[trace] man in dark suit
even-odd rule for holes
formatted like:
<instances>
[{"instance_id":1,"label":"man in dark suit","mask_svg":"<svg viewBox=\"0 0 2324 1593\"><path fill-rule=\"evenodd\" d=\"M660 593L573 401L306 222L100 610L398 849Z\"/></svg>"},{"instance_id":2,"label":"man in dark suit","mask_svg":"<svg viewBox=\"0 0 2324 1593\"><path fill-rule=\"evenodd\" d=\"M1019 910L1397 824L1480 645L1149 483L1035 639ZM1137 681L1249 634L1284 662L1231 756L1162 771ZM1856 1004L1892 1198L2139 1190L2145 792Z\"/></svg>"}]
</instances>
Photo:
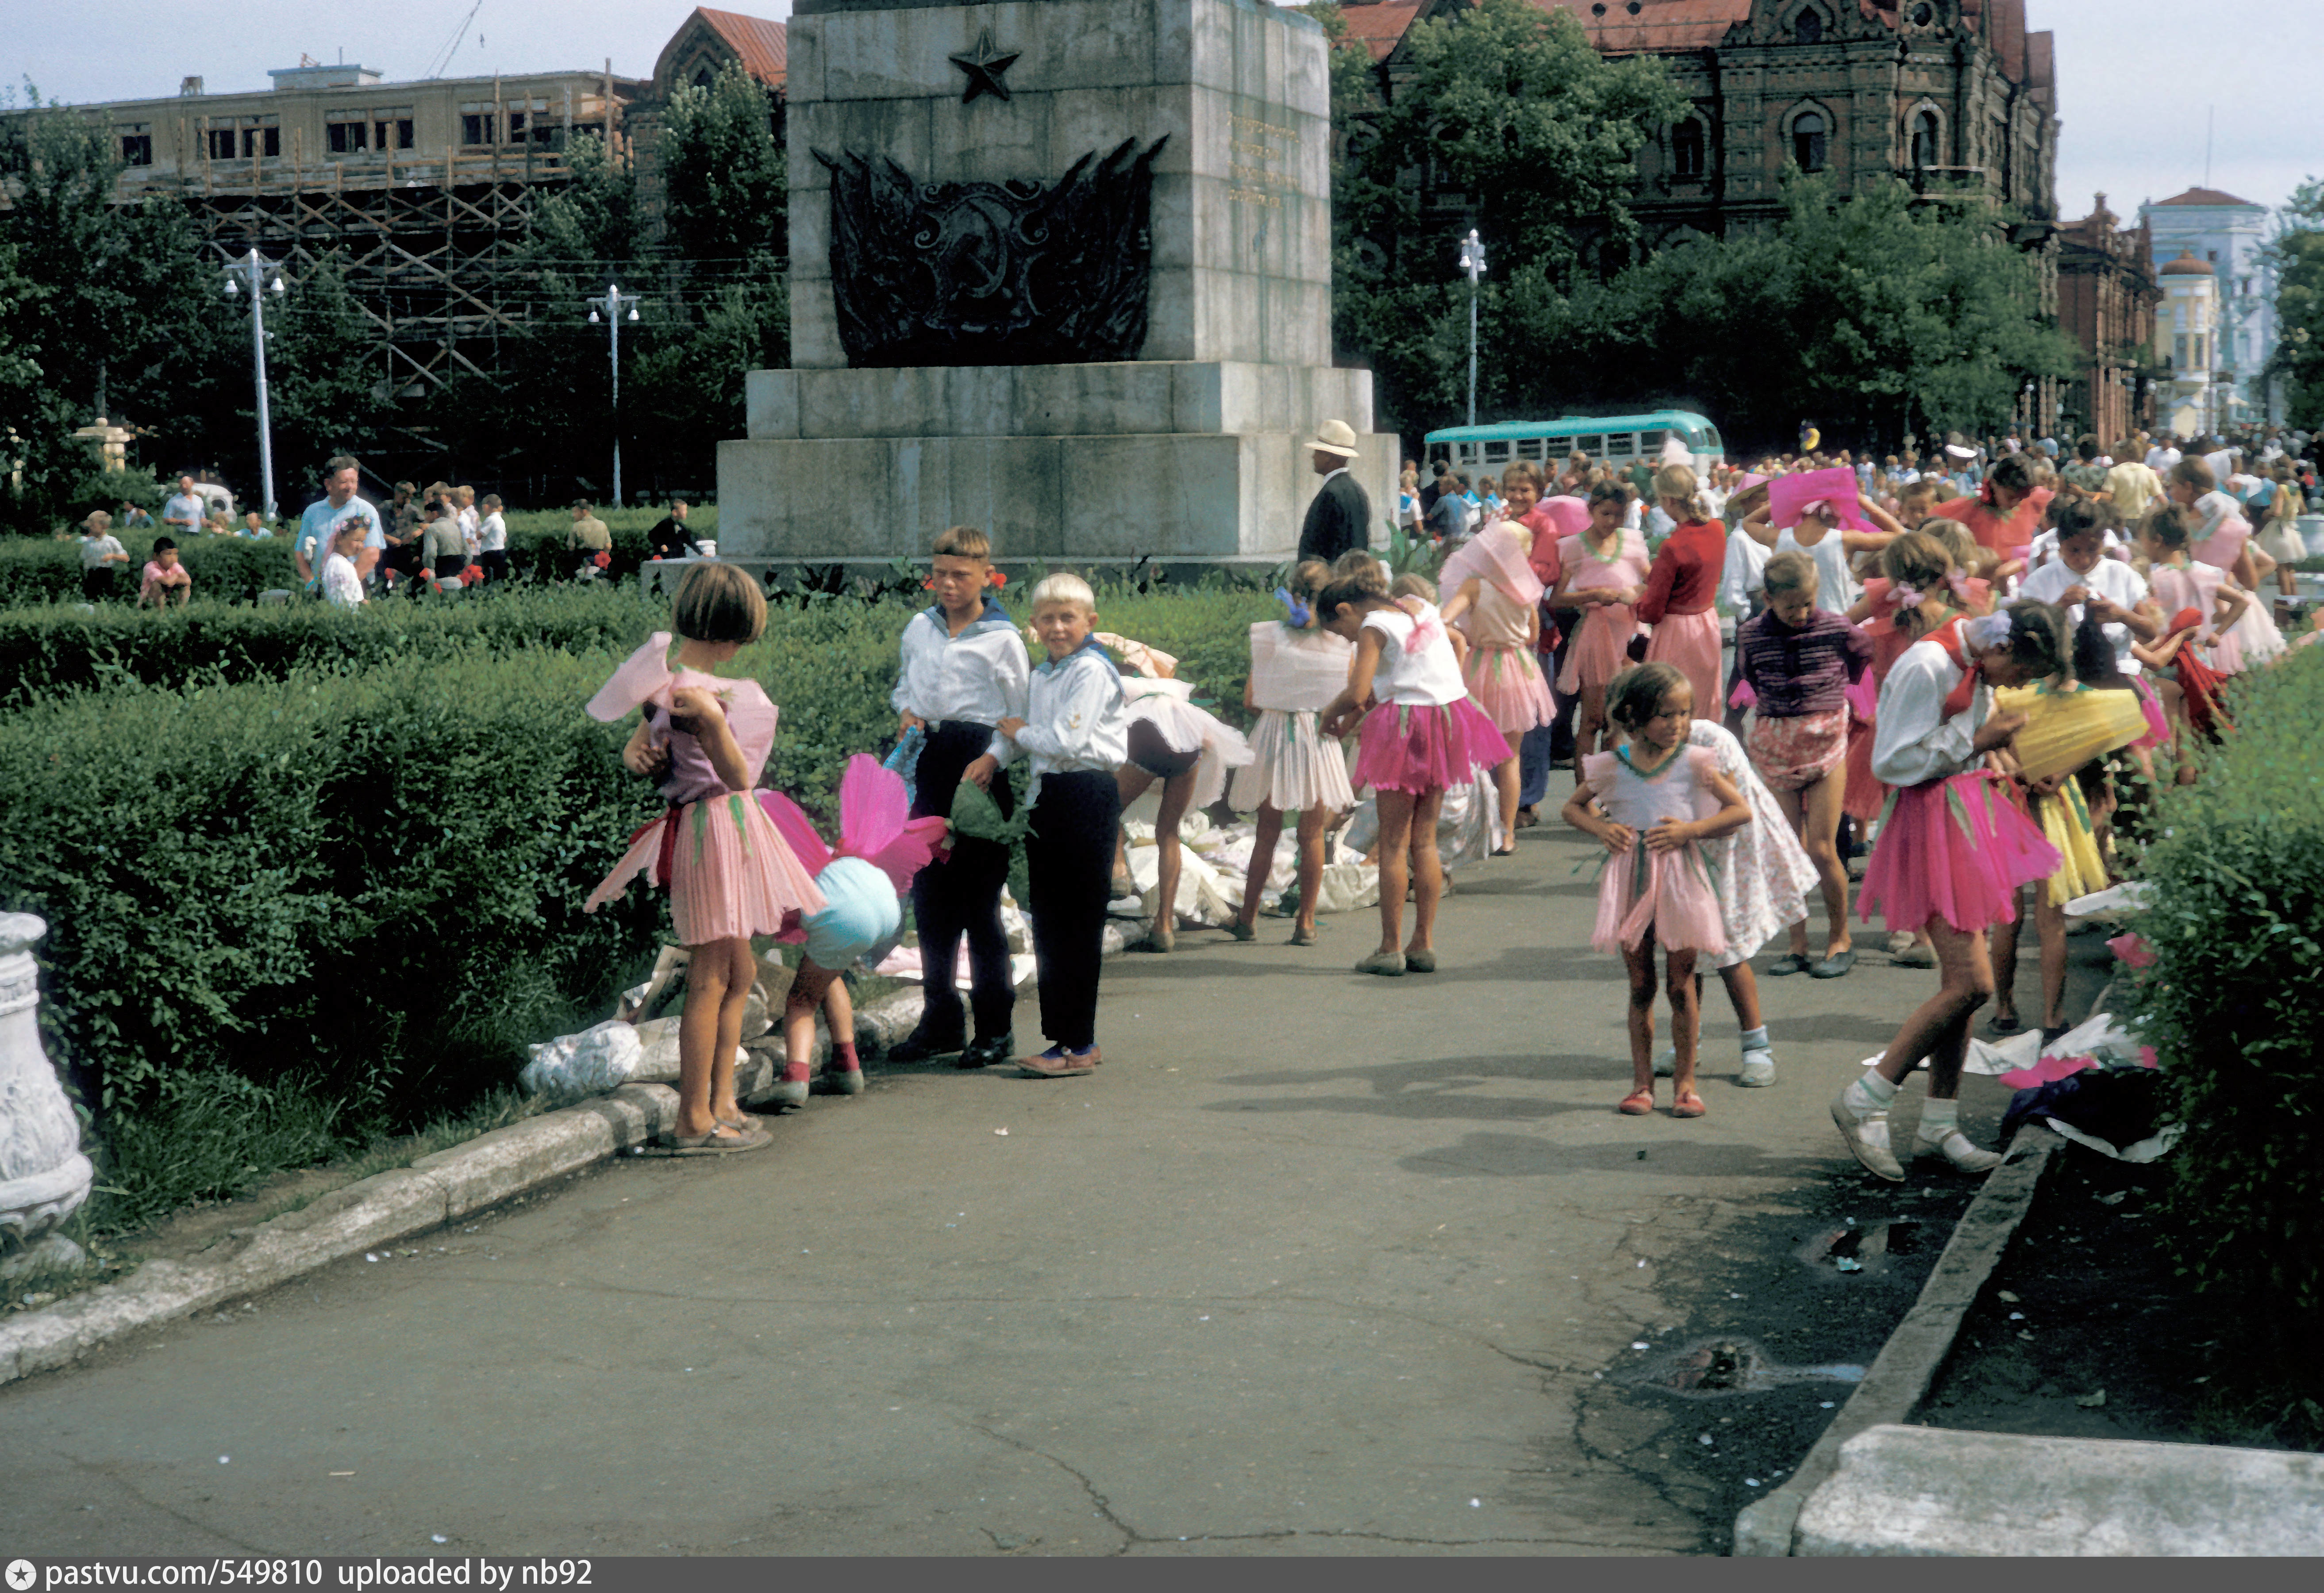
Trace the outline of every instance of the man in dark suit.
<instances>
[{"instance_id":1,"label":"man in dark suit","mask_svg":"<svg viewBox=\"0 0 2324 1593\"><path fill-rule=\"evenodd\" d=\"M1370 547L1371 511L1368 496L1348 470L1349 463L1358 456L1352 428L1339 419L1326 419L1319 427L1310 445L1314 470L1324 479L1308 509L1298 545L1298 557L1333 561L1347 551Z\"/></svg>"}]
</instances>

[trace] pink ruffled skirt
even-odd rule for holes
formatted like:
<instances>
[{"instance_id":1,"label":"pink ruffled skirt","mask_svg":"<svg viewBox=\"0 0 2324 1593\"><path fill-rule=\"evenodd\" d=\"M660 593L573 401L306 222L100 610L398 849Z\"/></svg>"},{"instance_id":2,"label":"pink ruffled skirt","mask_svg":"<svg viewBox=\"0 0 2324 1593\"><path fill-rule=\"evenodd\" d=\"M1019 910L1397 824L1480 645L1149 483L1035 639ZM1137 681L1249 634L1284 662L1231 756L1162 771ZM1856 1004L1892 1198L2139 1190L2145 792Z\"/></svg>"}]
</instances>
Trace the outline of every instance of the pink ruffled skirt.
<instances>
[{"instance_id":1,"label":"pink ruffled skirt","mask_svg":"<svg viewBox=\"0 0 2324 1593\"><path fill-rule=\"evenodd\" d=\"M640 832L622 858L584 903L587 912L617 896L641 872L650 884L669 887L674 931L682 944L691 947L734 938L779 934L788 913L811 914L826 907L828 901L754 796L726 792L674 809ZM666 839L669 861L667 879L659 877ZM676 825L675 837L665 837L669 825Z\"/></svg>"},{"instance_id":2,"label":"pink ruffled skirt","mask_svg":"<svg viewBox=\"0 0 2324 1593\"><path fill-rule=\"evenodd\" d=\"M2018 887L2050 878L2064 861L2038 829L2000 790L1997 779L1980 769L1894 791L1858 898L1858 916L1868 923L1877 908L1891 930L1918 931L1938 916L1961 933L1977 933L1997 922L2014 922Z\"/></svg>"},{"instance_id":3,"label":"pink ruffled skirt","mask_svg":"<svg viewBox=\"0 0 2324 1593\"><path fill-rule=\"evenodd\" d=\"M1603 953L1638 948L1650 929L1657 946L1665 951L1692 951L1718 956L1728 945L1720 898L1699 846L1692 843L1663 853L1648 851L1641 835L1626 854L1608 858L1602 876L1591 944Z\"/></svg>"},{"instance_id":4,"label":"pink ruffled skirt","mask_svg":"<svg viewBox=\"0 0 2324 1593\"><path fill-rule=\"evenodd\" d=\"M1390 789L1416 794L1471 783L1477 770L1492 768L1513 756L1508 741L1471 700L1465 698L1446 705L1379 704L1368 714L1358 732L1359 757L1351 779L1355 788Z\"/></svg>"},{"instance_id":5,"label":"pink ruffled skirt","mask_svg":"<svg viewBox=\"0 0 2324 1593\"><path fill-rule=\"evenodd\" d=\"M1582 611L1556 683L1557 689L1570 696L1578 695L1586 686L1603 687L1630 662L1627 649L1637 629L1634 610L1627 606L1605 605Z\"/></svg>"},{"instance_id":6,"label":"pink ruffled skirt","mask_svg":"<svg viewBox=\"0 0 2324 1593\"><path fill-rule=\"evenodd\" d=\"M2150 683L2143 675L2133 678L2133 685L2141 703L2142 711L2149 729L2147 734L2130 744L2134 750L2150 750L2166 743L2170 738L2170 725L2159 697Z\"/></svg>"},{"instance_id":7,"label":"pink ruffled skirt","mask_svg":"<svg viewBox=\"0 0 2324 1593\"><path fill-rule=\"evenodd\" d=\"M1693 613L1668 613L1654 626L1646 654L1647 661L1665 661L1679 668L1692 685L1694 718L1720 720L1722 640L1718 613L1711 609Z\"/></svg>"},{"instance_id":8,"label":"pink ruffled skirt","mask_svg":"<svg viewBox=\"0 0 2324 1593\"><path fill-rule=\"evenodd\" d=\"M1552 723L1555 716L1554 703L1535 653L1527 647L1476 646L1468 656L1464 674L1473 701L1505 737Z\"/></svg>"}]
</instances>

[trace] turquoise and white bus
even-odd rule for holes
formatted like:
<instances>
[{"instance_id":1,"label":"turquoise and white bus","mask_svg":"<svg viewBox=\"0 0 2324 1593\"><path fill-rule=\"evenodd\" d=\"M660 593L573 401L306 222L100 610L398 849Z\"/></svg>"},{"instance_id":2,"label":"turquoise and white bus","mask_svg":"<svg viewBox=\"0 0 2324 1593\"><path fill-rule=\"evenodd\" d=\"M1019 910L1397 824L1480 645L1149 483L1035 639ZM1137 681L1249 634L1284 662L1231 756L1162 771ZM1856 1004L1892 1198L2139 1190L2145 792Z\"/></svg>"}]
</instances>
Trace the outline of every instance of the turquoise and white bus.
<instances>
[{"instance_id":1,"label":"turquoise and white bus","mask_svg":"<svg viewBox=\"0 0 2324 1593\"><path fill-rule=\"evenodd\" d=\"M1491 472L1516 460L1528 460L1553 470L1575 451L1587 455L1592 462L1623 468L1638 461L1659 462L1666 442L1674 436L1693 456L1698 468L1724 462L1723 441L1717 428L1703 416L1690 411L1665 410L1624 416L1568 417L1548 421L1521 421L1486 426L1446 428L1425 434L1426 458L1449 457L1462 473Z\"/></svg>"}]
</instances>

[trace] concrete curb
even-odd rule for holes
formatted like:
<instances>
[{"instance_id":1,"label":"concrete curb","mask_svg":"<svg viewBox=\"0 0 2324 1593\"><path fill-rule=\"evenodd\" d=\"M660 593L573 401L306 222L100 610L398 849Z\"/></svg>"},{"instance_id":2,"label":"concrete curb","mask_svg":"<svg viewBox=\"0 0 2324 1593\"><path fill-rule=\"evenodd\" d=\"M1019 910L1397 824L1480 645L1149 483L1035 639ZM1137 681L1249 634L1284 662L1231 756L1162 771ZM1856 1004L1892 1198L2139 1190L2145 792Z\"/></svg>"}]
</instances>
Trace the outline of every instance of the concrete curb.
<instances>
[{"instance_id":1,"label":"concrete curb","mask_svg":"<svg viewBox=\"0 0 2324 1593\"><path fill-rule=\"evenodd\" d=\"M234 1234L195 1264L152 1259L123 1280L0 1321L0 1384L67 1366L84 1353L140 1329L254 1295L340 1259L461 1219L646 1142L676 1119L677 1092L665 1082L625 1085L328 1192L303 1208ZM884 1050L909 1031L921 1008L920 993L909 989L858 1011L856 1035ZM761 1099L780 1073L780 1062L755 1050L737 1082L745 1103ZM818 1034L816 1062L827 1054L827 1042Z\"/></svg>"},{"instance_id":2,"label":"concrete curb","mask_svg":"<svg viewBox=\"0 0 2324 1593\"><path fill-rule=\"evenodd\" d=\"M1842 1444L1870 1428L1904 1423L1925 1395L1949 1355L1963 1321L2026 1214L2056 1149L2066 1142L2042 1123L2028 1122L2014 1137L2002 1165L1993 1171L1962 1217L1914 1306L1892 1333L1863 1380L1784 1485L1745 1507L1736 1518L1732 1555L1788 1557L1794 1552L1799 1517L1809 1498L1836 1470Z\"/></svg>"}]
</instances>

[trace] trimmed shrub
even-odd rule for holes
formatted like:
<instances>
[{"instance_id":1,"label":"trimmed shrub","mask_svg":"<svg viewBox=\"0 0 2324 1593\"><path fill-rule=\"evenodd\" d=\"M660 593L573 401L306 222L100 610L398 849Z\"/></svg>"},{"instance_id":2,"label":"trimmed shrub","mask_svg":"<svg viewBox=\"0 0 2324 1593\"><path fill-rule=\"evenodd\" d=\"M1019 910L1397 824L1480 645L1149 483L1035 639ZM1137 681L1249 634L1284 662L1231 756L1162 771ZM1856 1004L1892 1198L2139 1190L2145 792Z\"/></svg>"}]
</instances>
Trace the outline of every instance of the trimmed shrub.
<instances>
[{"instance_id":1,"label":"trimmed shrub","mask_svg":"<svg viewBox=\"0 0 2324 1593\"><path fill-rule=\"evenodd\" d=\"M539 649L586 651L636 646L668 604L642 606L638 592L592 585L493 589L447 601L429 598L375 602L350 613L314 601L264 607L234 607L201 600L161 612L101 604L94 615L71 603L0 610L0 702L80 690L124 677L152 685L176 686L213 676L226 682L283 677L300 668L366 668L406 653L433 659L468 647L501 654Z\"/></svg>"},{"instance_id":2,"label":"trimmed shrub","mask_svg":"<svg viewBox=\"0 0 2324 1593\"><path fill-rule=\"evenodd\" d=\"M2230 687L2236 728L2220 745L2204 750L2200 783L2162 793L2142 870L2155 890L2155 905L2135 925L2153 949L2156 962L2137 977L2129 1004L2143 1036L2156 1047L2184 1135L2175 1153L2168 1239L2197 1289L2227 1303L2265 1372L2324 1395L2310 1340L2324 1309L2324 1015L2308 985L2324 963L2324 651L2306 649Z\"/></svg>"},{"instance_id":3,"label":"trimmed shrub","mask_svg":"<svg viewBox=\"0 0 2324 1593\"><path fill-rule=\"evenodd\" d=\"M55 1054L106 1134L110 1120L165 1101L171 1083L217 1072L327 1098L361 1125L392 1131L508 1081L521 1044L581 1009L601 1007L652 951L664 907L641 890L588 917L579 906L652 806L652 794L618 763L619 732L577 712L610 667L610 657L540 652L501 658L403 658L370 671L171 692L128 684L18 710L0 720L0 902L48 918L46 1017Z\"/></svg>"},{"instance_id":4,"label":"trimmed shrub","mask_svg":"<svg viewBox=\"0 0 2324 1593\"><path fill-rule=\"evenodd\" d=\"M205 536L180 539L180 560L193 578L197 599L247 603L267 588L296 588L299 585L290 539L280 536L266 539ZM78 601L81 594L78 541L21 538L0 538L0 607ZM157 531L122 532L116 528L114 533L132 557L116 579L126 598L134 599L138 574L148 560Z\"/></svg>"}]
</instances>

